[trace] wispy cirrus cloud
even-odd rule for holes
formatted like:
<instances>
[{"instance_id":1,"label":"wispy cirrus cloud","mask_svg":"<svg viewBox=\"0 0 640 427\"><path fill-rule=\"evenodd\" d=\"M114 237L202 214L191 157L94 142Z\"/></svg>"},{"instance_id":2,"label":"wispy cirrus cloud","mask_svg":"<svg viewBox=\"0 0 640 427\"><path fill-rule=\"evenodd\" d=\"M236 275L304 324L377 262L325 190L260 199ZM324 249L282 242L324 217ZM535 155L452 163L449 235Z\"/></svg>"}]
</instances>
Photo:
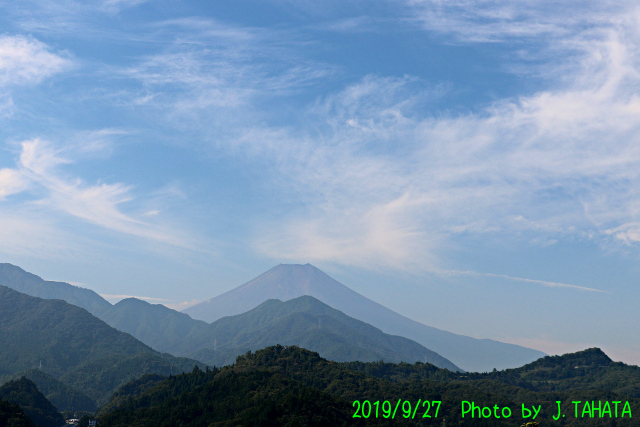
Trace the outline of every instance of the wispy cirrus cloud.
<instances>
[{"instance_id":1,"label":"wispy cirrus cloud","mask_svg":"<svg viewBox=\"0 0 640 427\"><path fill-rule=\"evenodd\" d=\"M19 171L12 169L6 168L4 169L0 169L0 201L4 198L9 195L21 192L28 186L28 182L22 175Z\"/></svg>"},{"instance_id":2,"label":"wispy cirrus cloud","mask_svg":"<svg viewBox=\"0 0 640 427\"><path fill-rule=\"evenodd\" d=\"M232 26L214 20L195 18L183 18L157 23L152 26L163 35L166 30L181 37L175 37L162 52L144 57L136 64L121 71L122 75L139 81L146 91L143 97L137 97L141 105L168 107L179 114L199 112L214 109L223 113L222 109L233 109L241 107L247 112L259 98L289 95L335 72L335 68L329 65L309 60L296 53L296 45L305 43L296 39L296 33L258 28Z\"/></svg>"},{"instance_id":3,"label":"wispy cirrus cloud","mask_svg":"<svg viewBox=\"0 0 640 427\"><path fill-rule=\"evenodd\" d=\"M611 235L627 242L639 241L637 233L640 179L640 78L636 70L640 56L639 9L634 9L609 20L595 31L592 27L562 40L577 50L578 65L572 68L573 75L560 77L554 87L529 96L498 101L482 111L462 115L431 117L423 112L434 90L408 90L417 81L409 77L392 79L370 76L328 97L308 110L307 129L252 129L236 142L259 154L270 156L283 177L278 186L306 196L307 209L293 213L284 221L261 228L255 248L273 258L304 259L371 266L400 266L431 270L441 269L437 255L453 235L490 233L548 240L569 236L607 244ZM552 282L532 281L550 287Z\"/></svg>"},{"instance_id":4,"label":"wispy cirrus cloud","mask_svg":"<svg viewBox=\"0 0 640 427\"><path fill-rule=\"evenodd\" d=\"M13 85L36 84L46 78L67 68L71 65L71 61L66 57L52 52L50 48L45 44L33 38L21 36L2 36L0 39L0 87L5 87Z\"/></svg>"},{"instance_id":5,"label":"wispy cirrus cloud","mask_svg":"<svg viewBox=\"0 0 640 427\"><path fill-rule=\"evenodd\" d=\"M137 6L147 2L151 0L102 0L100 7L104 11L112 13L116 13L122 10Z\"/></svg>"},{"instance_id":6,"label":"wispy cirrus cloud","mask_svg":"<svg viewBox=\"0 0 640 427\"><path fill-rule=\"evenodd\" d=\"M12 90L19 86L32 85L38 84L45 79L70 67L72 63L67 54L54 53L47 45L31 37L3 35L0 38L0 116L11 116L14 105L12 95Z\"/></svg>"},{"instance_id":7,"label":"wispy cirrus cloud","mask_svg":"<svg viewBox=\"0 0 640 427\"><path fill-rule=\"evenodd\" d=\"M557 40L565 39L578 32L583 31L586 27L610 22L612 17L617 16L619 12L613 5L624 7L632 4L625 0L614 2L600 2L591 0L569 1L526 0L515 3L504 0L401 0L413 9L413 15L427 30L454 37L460 42L499 42L521 38L553 38Z\"/></svg>"},{"instance_id":8,"label":"wispy cirrus cloud","mask_svg":"<svg viewBox=\"0 0 640 427\"><path fill-rule=\"evenodd\" d=\"M96 149L75 147L71 144L63 148L56 148L49 142L39 139L22 141L18 167L14 169L5 168L0 171L0 192L6 200L9 196L27 192L31 197L28 202L16 205L14 201L14 208L25 210L29 206L40 212L47 211L67 216L125 236L132 236L181 248L196 249L198 244L184 231L173 228L159 220L150 221L151 216L158 218L160 211L156 210L153 215L143 214L136 216L123 210L123 205L134 201L131 187L121 183L88 185L78 178L70 178L61 171L61 166L73 164L72 156ZM37 227L37 215L33 212L22 218L22 228ZM98 146L105 143L98 137ZM105 131L93 134L104 136ZM114 132L107 130L106 134ZM90 140L88 146L93 146Z\"/></svg>"}]
</instances>

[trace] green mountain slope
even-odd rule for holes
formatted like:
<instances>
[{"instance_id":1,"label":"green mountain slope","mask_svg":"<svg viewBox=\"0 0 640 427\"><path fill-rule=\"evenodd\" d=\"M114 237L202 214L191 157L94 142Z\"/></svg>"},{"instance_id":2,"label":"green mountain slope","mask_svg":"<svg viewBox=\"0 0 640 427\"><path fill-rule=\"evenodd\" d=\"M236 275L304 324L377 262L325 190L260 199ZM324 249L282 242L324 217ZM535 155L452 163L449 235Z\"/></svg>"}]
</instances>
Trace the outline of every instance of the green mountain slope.
<instances>
[{"instance_id":1,"label":"green mountain slope","mask_svg":"<svg viewBox=\"0 0 640 427\"><path fill-rule=\"evenodd\" d=\"M190 371L197 361L160 354L127 334L116 330L83 309L59 300L46 300L22 294L0 285L0 378L7 380L16 374L42 365L42 371L68 386L82 391L100 405L121 385L146 373L170 374L173 364L175 372ZM71 407L60 407L61 411Z\"/></svg>"},{"instance_id":2,"label":"green mountain slope","mask_svg":"<svg viewBox=\"0 0 640 427\"><path fill-rule=\"evenodd\" d=\"M457 373L444 371L433 366L424 364L410 364L370 363L352 362L345 364L351 369L376 377L398 382L414 380L463 381L478 385L497 381L508 385L535 392L548 393L572 391L581 391L585 392L602 391L606 394L611 392L623 398L640 398L640 367L627 365L620 362L614 362L599 348L591 348L579 352L557 356L548 356L519 368L487 373Z\"/></svg>"},{"instance_id":3,"label":"green mountain slope","mask_svg":"<svg viewBox=\"0 0 640 427\"><path fill-rule=\"evenodd\" d=\"M120 301L100 316L105 322L117 329L128 333L155 349L174 354L186 355L181 346L186 337L193 337L192 340L197 341L197 337L206 342L207 336L208 324L202 321L192 319L187 315L168 308L159 304L152 304L133 298L128 298ZM193 352L195 348L189 348L187 352Z\"/></svg>"},{"instance_id":4,"label":"green mountain slope","mask_svg":"<svg viewBox=\"0 0 640 427\"><path fill-rule=\"evenodd\" d=\"M9 402L20 406L27 416L31 418L33 422L41 427L58 427L64 424L64 420L62 416L37 388L33 382L23 377L19 380L7 383L0 387L0 398Z\"/></svg>"},{"instance_id":5,"label":"green mountain slope","mask_svg":"<svg viewBox=\"0 0 640 427\"><path fill-rule=\"evenodd\" d=\"M38 366L41 362L47 372L55 376L59 376L71 368L95 359L117 354L129 356L144 352L151 353L151 349L126 333L117 331L83 309L59 300L49 300L31 297L5 287L0 287L0 368L5 372L17 372Z\"/></svg>"},{"instance_id":6,"label":"green mountain slope","mask_svg":"<svg viewBox=\"0 0 640 427\"><path fill-rule=\"evenodd\" d=\"M129 425L162 426L176 425L180 422L192 425L218 425L222 426L243 425L395 425L381 415L378 419L353 418L354 410L352 400L388 400L396 402L400 398L415 402L419 399L442 399L444 409L439 415L454 416L458 406L456 394L447 393L446 387L433 383L434 389L412 389L386 380L374 378L347 368L342 364L321 358L317 353L295 347L274 346L240 357L235 365L205 372L197 371L167 379L146 390L138 397L127 400L120 396L120 401L125 403L100 418L101 425L109 427ZM463 386L454 388L458 392L478 400L492 398L487 393ZM403 425L425 425L421 412L415 420L407 420ZM478 422L478 426L509 425L501 422Z\"/></svg>"},{"instance_id":7,"label":"green mountain slope","mask_svg":"<svg viewBox=\"0 0 640 427\"><path fill-rule=\"evenodd\" d=\"M117 427L139 426L170 427L182 425L196 425L235 426L239 425L274 426L328 426L365 425L363 421L354 420L351 416L349 404L311 387L306 387L296 380L274 373L263 371L255 371L232 376L223 377L195 388L188 388L177 396L166 400L158 406L150 408L138 408L135 412L119 411L105 415L100 420L100 425ZM374 422L366 425L381 425Z\"/></svg>"},{"instance_id":8,"label":"green mountain slope","mask_svg":"<svg viewBox=\"0 0 640 427\"><path fill-rule=\"evenodd\" d=\"M71 408L76 411L91 412L95 412L97 408L95 400L89 397L84 393L73 387L68 386L52 376L39 369L32 369L30 370L21 372L13 376L12 379L16 380L24 377L32 381L47 399L57 408Z\"/></svg>"},{"instance_id":9,"label":"green mountain slope","mask_svg":"<svg viewBox=\"0 0 640 427\"><path fill-rule=\"evenodd\" d=\"M62 282L46 281L36 275L25 271L19 267L6 263L0 263L0 286L6 286L19 292L45 299L60 299L84 309L97 316L111 308L111 304L95 292L91 290L72 285Z\"/></svg>"},{"instance_id":10,"label":"green mountain slope","mask_svg":"<svg viewBox=\"0 0 640 427\"><path fill-rule=\"evenodd\" d=\"M249 312L220 319L198 333L186 336L175 351L179 354L185 354L209 364L219 366L232 363L238 355L276 344L300 346L319 353L322 357L337 361L359 360L364 361L384 360L392 362L406 361L411 362L419 361L426 362L455 371L460 369L446 359L415 342L403 337L389 335L370 325L350 317L310 296L303 296L284 302L277 300L269 300Z\"/></svg>"},{"instance_id":11,"label":"green mountain slope","mask_svg":"<svg viewBox=\"0 0 640 427\"><path fill-rule=\"evenodd\" d=\"M378 418L371 416L364 424L442 425L446 417L446 425L477 426L517 426L533 420L522 418L521 405L541 407L535 420L542 426L636 426L640 399L625 394L626 385L609 383L606 390L588 382L595 377L592 371L582 371L583 385L553 392L537 390L524 380L519 386L512 383L520 374L513 370L481 374L456 373L420 363L411 364L367 363L338 363L325 360L316 353L295 347L274 346L238 358L236 364L204 372L198 370L150 384L142 393L134 384L129 399L124 392L118 396L118 402L102 413L101 425L109 427L126 425L161 426L177 425L181 422L191 425L282 425L313 425L313 414L323 417L327 415L322 406L308 406L311 400L326 401L326 407L336 408L336 413L347 411L347 419L338 417L330 425L349 425L365 419L351 419L355 411L352 401L389 402L393 405L400 399L413 407L418 401L441 402L437 418L433 410L431 419L422 419L427 407L421 407L416 419L401 407L394 421L385 420L381 409ZM587 415L575 417L572 401L621 401L618 418ZM509 408L511 415L507 417L462 417L462 401L472 402L481 407ZM590 360L595 352L589 351L559 357L562 365ZM294 406L283 389L292 389L301 396ZM560 401L565 415L557 422L553 420L557 410L556 401ZM623 366L598 368L593 369L622 369L632 373L636 367ZM635 414L622 416L624 401ZM296 412L299 406L310 408L308 412ZM268 406L262 406L261 401L269 401Z\"/></svg>"}]
</instances>

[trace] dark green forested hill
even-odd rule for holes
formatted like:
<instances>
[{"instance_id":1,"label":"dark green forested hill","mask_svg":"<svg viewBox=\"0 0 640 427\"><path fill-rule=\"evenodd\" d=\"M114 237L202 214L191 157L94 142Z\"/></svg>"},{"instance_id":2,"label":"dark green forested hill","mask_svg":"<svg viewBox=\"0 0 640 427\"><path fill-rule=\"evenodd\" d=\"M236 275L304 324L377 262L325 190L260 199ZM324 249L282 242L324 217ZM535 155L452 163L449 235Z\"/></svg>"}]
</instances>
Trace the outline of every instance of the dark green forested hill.
<instances>
[{"instance_id":1,"label":"dark green forested hill","mask_svg":"<svg viewBox=\"0 0 640 427\"><path fill-rule=\"evenodd\" d=\"M0 399L0 426L7 427L35 427L35 425L29 417L27 417L19 406L15 404L12 404L4 400Z\"/></svg>"},{"instance_id":2,"label":"dark green forested hill","mask_svg":"<svg viewBox=\"0 0 640 427\"><path fill-rule=\"evenodd\" d=\"M123 394L118 397L120 409L104 414L100 424L106 426L143 425L147 426L162 425L224 425L387 425L394 423L381 416L377 419L355 419L352 400L396 400L400 397L416 403L419 399L444 399L441 415L453 417L457 408L456 393L463 389L465 395L479 399L489 399L489 394L467 386L456 386L453 394L443 386L433 382L434 388L414 389L385 380L370 377L362 373L352 371L340 363L325 360L316 353L295 347L274 346L239 358L235 365L203 372L198 370L161 381L136 397L128 400ZM508 425L499 421L480 421L477 425ZM412 425L425 425L423 419L405 422Z\"/></svg>"},{"instance_id":3,"label":"dark green forested hill","mask_svg":"<svg viewBox=\"0 0 640 427\"><path fill-rule=\"evenodd\" d=\"M498 382L536 392L572 392L578 390L587 391L591 390L612 393L624 398L640 398L640 367L612 361L603 351L595 347L584 351L558 356L548 356L519 368L487 373L457 373L445 371L428 364L409 364L369 363L351 362L345 365L351 369L363 372L369 375L400 382L409 380L428 379L439 381L465 381L479 387L483 384L494 384Z\"/></svg>"},{"instance_id":4,"label":"dark green forested hill","mask_svg":"<svg viewBox=\"0 0 640 427\"><path fill-rule=\"evenodd\" d=\"M611 362L609 366L603 365L606 355L597 349L548 359L519 369L482 374L455 373L422 363L409 364L371 363L338 363L325 360L316 353L295 347L274 346L239 357L234 365L207 371L198 370L166 379L148 378L122 388L111 404L102 411L101 425L108 426L138 425L143 426L166 425L287 425L314 425L314 415L319 420L317 425L372 425L388 423L380 411L377 419L354 419L353 400L388 401L395 405L399 398L415 404L419 399L442 402L437 419L404 419L402 407L392 424L415 425L441 425L445 418L447 425L482 426L518 426L532 419L522 419L521 404L531 407L540 405L541 410L536 420L543 426L633 426L640 425L640 399L628 392L630 383L638 381L633 375L637 368ZM622 404L617 418L592 416L580 406L580 417L574 417L572 401L628 401L634 417L622 417ZM564 389L552 390L531 384L524 378L541 367L571 366L573 370L556 377ZM507 419L461 417L462 401L473 401L478 406L510 408L512 416ZM561 401L565 417L556 422L551 419L556 413L557 401ZM630 376L627 381L614 381L621 376L620 370L628 372ZM574 381L581 378L571 386L563 381Z\"/></svg>"},{"instance_id":5,"label":"dark green forested hill","mask_svg":"<svg viewBox=\"0 0 640 427\"><path fill-rule=\"evenodd\" d=\"M115 330L85 310L60 300L47 300L28 296L5 287L0 287L0 373L12 373L32 368L42 364L47 372L57 377L82 363L115 354L129 356L152 350L129 335Z\"/></svg>"},{"instance_id":6,"label":"dark green forested hill","mask_svg":"<svg viewBox=\"0 0 640 427\"><path fill-rule=\"evenodd\" d=\"M95 412L97 408L95 400L89 397L84 393L73 387L68 386L52 376L36 368L22 372L13 376L14 380L24 377L32 381L37 387L55 407L77 411L88 412Z\"/></svg>"},{"instance_id":7,"label":"dark green forested hill","mask_svg":"<svg viewBox=\"0 0 640 427\"><path fill-rule=\"evenodd\" d=\"M143 374L152 372L168 375L173 367L175 372L190 371L197 362L158 353L129 335L116 330L83 309L59 300L47 300L29 296L0 285L0 383L10 380L17 374L42 366L41 370L72 389L79 390L99 405L104 403L119 386ZM71 410L74 402L60 398L59 410ZM78 396L67 395L73 399Z\"/></svg>"},{"instance_id":8,"label":"dark green forested hill","mask_svg":"<svg viewBox=\"0 0 640 427\"><path fill-rule=\"evenodd\" d=\"M41 427L58 427L64 424L64 420L62 416L37 388L33 382L23 377L19 380L7 383L0 387L0 398L14 404L19 405L26 415L30 417L33 422Z\"/></svg>"}]
</instances>

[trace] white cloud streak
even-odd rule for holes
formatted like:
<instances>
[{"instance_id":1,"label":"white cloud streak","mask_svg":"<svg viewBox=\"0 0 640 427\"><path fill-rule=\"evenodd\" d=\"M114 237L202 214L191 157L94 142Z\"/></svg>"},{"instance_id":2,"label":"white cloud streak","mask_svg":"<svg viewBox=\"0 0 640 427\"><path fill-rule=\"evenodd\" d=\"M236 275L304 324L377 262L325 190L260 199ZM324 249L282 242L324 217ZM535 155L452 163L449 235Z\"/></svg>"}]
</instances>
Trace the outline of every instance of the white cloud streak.
<instances>
[{"instance_id":1,"label":"white cloud streak","mask_svg":"<svg viewBox=\"0 0 640 427\"><path fill-rule=\"evenodd\" d=\"M487 277L500 278L515 281L542 285L543 287L564 288L582 291L605 293L611 293L603 290L581 286L549 281L530 279L511 276L500 274L488 273L484 273L473 271L442 270L441 270L436 273L448 276L456 276L461 275L475 277Z\"/></svg>"},{"instance_id":2,"label":"white cloud streak","mask_svg":"<svg viewBox=\"0 0 640 427\"><path fill-rule=\"evenodd\" d=\"M452 235L464 233L501 233L533 240L545 235L548 242L566 235L595 239L605 245L610 234L629 243L639 241L640 191L640 78L637 71L640 59L640 10L634 9L611 18L599 27L569 33L563 40L579 60L571 76L562 77L556 87L525 97L498 102L483 111L459 116L427 117L419 107L433 97L433 90L415 91L416 79L368 77L315 105L305 118L307 130L288 128L252 128L234 143L257 156L267 156L281 175L280 187L303 196L308 209L294 213L280 223L265 225L256 241L257 250L274 258L326 260L341 263L374 266L411 267L429 270L439 270L437 251ZM534 281L546 286L564 286L558 283ZM554 36L566 35L557 29Z\"/></svg>"},{"instance_id":3,"label":"white cloud streak","mask_svg":"<svg viewBox=\"0 0 640 427\"><path fill-rule=\"evenodd\" d=\"M142 215L147 221L135 217L123 211L122 205L134 201L131 187L120 183L112 184L100 183L96 185L87 185L79 179L68 179L60 170L61 166L71 164L70 154L86 153L96 149L93 142L89 141L89 148L83 149L72 144L62 149L56 149L49 143L40 139L35 139L22 142L18 169L0 169L0 200L25 191L40 197L27 203L38 210L67 214L71 218L95 225L103 229L130 236L191 250L197 249L196 240L188 236L186 232L171 228L159 221L148 222L150 216L159 217L158 210L151 215ZM29 228L31 223L24 217L18 228L22 229ZM97 147L104 146L104 141L98 140ZM35 228L35 215L30 215L32 220ZM96 132L100 136L104 136L105 132Z\"/></svg>"},{"instance_id":4,"label":"white cloud streak","mask_svg":"<svg viewBox=\"0 0 640 427\"><path fill-rule=\"evenodd\" d=\"M145 89L145 94L135 99L142 105L168 108L181 116L205 112L210 118L212 111L229 118L234 115L228 112L242 107L245 115L257 98L292 94L335 71L328 65L308 60L296 53L296 34L256 28L243 28L226 25L214 20L194 18L182 18L159 23L154 26L162 35L168 30L173 36L165 51L144 57L138 64L121 71L122 75L140 81Z\"/></svg>"},{"instance_id":5,"label":"white cloud streak","mask_svg":"<svg viewBox=\"0 0 640 427\"><path fill-rule=\"evenodd\" d=\"M71 63L69 59L51 52L48 46L41 42L32 38L20 36L0 36L0 87L5 87L13 85L36 84L40 82L44 79L69 67Z\"/></svg>"},{"instance_id":6,"label":"white cloud streak","mask_svg":"<svg viewBox=\"0 0 640 427\"><path fill-rule=\"evenodd\" d=\"M505 0L401 0L414 9L414 17L422 23L427 30L449 36L454 36L458 42L499 42L516 39L551 38L563 40L587 27L608 22L631 2L625 1L607 2L588 0L567 0L559 1L537 0L523 0L516 3Z\"/></svg>"},{"instance_id":7,"label":"white cloud streak","mask_svg":"<svg viewBox=\"0 0 640 427\"><path fill-rule=\"evenodd\" d=\"M0 169L0 201L4 198L9 195L21 192L27 187L28 183L23 177L17 170L10 169L4 168L6 169Z\"/></svg>"}]
</instances>

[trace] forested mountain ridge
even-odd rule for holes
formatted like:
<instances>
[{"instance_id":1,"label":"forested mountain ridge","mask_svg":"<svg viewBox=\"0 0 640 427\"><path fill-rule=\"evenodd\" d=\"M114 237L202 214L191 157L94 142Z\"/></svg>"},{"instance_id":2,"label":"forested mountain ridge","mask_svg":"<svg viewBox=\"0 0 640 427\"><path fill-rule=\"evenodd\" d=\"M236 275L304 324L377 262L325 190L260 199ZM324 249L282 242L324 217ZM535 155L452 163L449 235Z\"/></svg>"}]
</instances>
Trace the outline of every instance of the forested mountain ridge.
<instances>
[{"instance_id":1,"label":"forested mountain ridge","mask_svg":"<svg viewBox=\"0 0 640 427\"><path fill-rule=\"evenodd\" d=\"M116 330L83 309L60 300L43 299L26 295L0 285L0 383L12 379L15 375L41 366L44 372L72 389L81 390L98 404L104 403L119 386L145 373L154 372L168 375L173 367L175 372L189 371L199 362L158 353L128 334ZM61 406L60 410L72 409Z\"/></svg>"},{"instance_id":2,"label":"forested mountain ridge","mask_svg":"<svg viewBox=\"0 0 640 427\"><path fill-rule=\"evenodd\" d=\"M436 353L407 338L385 334L377 328L358 320L354 319L310 296L303 296L284 302L277 300L269 300L249 312L234 316L225 317L214 322L198 334L185 337L178 352L212 365L220 366L232 363L238 355L276 344L295 345L320 353L322 357L336 361L345 361L356 360L365 361L384 360L392 362L408 361L412 363L416 361L428 362L443 368L459 371L458 367Z\"/></svg>"},{"instance_id":3,"label":"forested mountain ridge","mask_svg":"<svg viewBox=\"0 0 640 427\"><path fill-rule=\"evenodd\" d=\"M0 286L6 286L19 292L29 295L45 299L60 299L77 306L83 308L96 316L105 312L111 308L111 304L94 291L69 284L64 282L46 281L34 274L27 272L19 267L8 263L0 263Z\"/></svg>"},{"instance_id":4,"label":"forested mountain ridge","mask_svg":"<svg viewBox=\"0 0 640 427\"><path fill-rule=\"evenodd\" d=\"M91 398L84 393L73 387L68 386L52 376L37 368L20 372L9 378L15 380L25 377L33 382L37 387L56 408L63 408L60 410L72 410L86 412L95 412L97 408L95 400Z\"/></svg>"},{"instance_id":5,"label":"forested mountain ridge","mask_svg":"<svg viewBox=\"0 0 640 427\"><path fill-rule=\"evenodd\" d=\"M509 385L536 392L597 391L612 392L621 397L640 399L640 367L612 361L603 351L595 347L578 352L557 356L548 356L519 368L485 373L458 373L442 370L430 364L410 364L372 363L350 362L344 364L350 369L362 372L368 375L396 382L403 382L416 380L461 381L477 385L498 381Z\"/></svg>"},{"instance_id":6,"label":"forested mountain ridge","mask_svg":"<svg viewBox=\"0 0 640 427\"><path fill-rule=\"evenodd\" d=\"M0 398L14 404L19 405L24 412L32 421L40 427L58 427L64 424L64 420L62 416L37 388L33 382L23 377L21 379L9 382L0 387Z\"/></svg>"},{"instance_id":7,"label":"forested mountain ridge","mask_svg":"<svg viewBox=\"0 0 640 427\"><path fill-rule=\"evenodd\" d=\"M329 414L321 407L297 414L292 410L286 419L282 414L291 397L277 391L289 387L300 395L296 404L303 408L313 399L325 399L335 417L333 425L351 425L355 411L353 401L388 401L394 403L401 399L415 405L418 401L441 402L438 416L429 421L440 426L445 417L447 425L516 426L532 420L522 418L520 410L522 404L539 407L541 411L535 420L546 426L581 426L638 425L635 419L628 416L621 418L622 404L617 419L574 415L571 401L628 401L630 408L640 409L640 398L627 394L625 385L604 384L604 388L581 386L552 391L537 390L524 380L519 386L512 383L517 376L539 368L534 366L520 372L513 370L481 374L456 373L420 363L411 364L363 363L338 363L325 360L316 353L295 347L273 346L238 358L236 364L219 369L192 372L156 382L141 392L139 387L131 386L135 393L128 399L125 393L119 393L118 403L101 416L101 426L125 426L127 422L142 426L170 426L180 422L188 422L194 425L239 425L263 422L267 425L280 425L275 420L293 420L291 425L314 425L313 413L323 420ZM478 406L510 408L512 416L505 418L461 418L462 401L473 401ZM381 411L378 418L368 417L366 425L384 424L426 425L420 415L414 419L397 416L393 422L384 418ZM552 363L567 366L578 361L590 361L598 350L590 349L583 352L554 358ZM602 368L592 366L570 377L590 378L593 373L588 369L626 369L632 372L636 367L613 365ZM561 401L566 415L556 422L552 419L557 413L557 401ZM259 395L263 401L252 400Z\"/></svg>"}]
</instances>

